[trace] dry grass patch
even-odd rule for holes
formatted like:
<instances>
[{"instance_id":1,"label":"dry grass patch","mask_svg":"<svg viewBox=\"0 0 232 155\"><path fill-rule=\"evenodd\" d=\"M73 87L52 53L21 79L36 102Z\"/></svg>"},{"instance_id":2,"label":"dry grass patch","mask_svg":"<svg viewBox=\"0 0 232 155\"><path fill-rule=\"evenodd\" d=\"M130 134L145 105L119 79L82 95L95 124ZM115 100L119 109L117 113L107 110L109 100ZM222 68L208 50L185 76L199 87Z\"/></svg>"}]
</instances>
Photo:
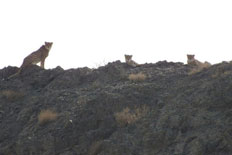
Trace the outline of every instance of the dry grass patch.
<instances>
[{"instance_id":1,"label":"dry grass patch","mask_svg":"<svg viewBox=\"0 0 232 155\"><path fill-rule=\"evenodd\" d=\"M88 154L91 155L95 155L99 154L102 149L102 145L103 141L101 140L99 141L97 141L92 144L89 149Z\"/></svg>"},{"instance_id":2,"label":"dry grass patch","mask_svg":"<svg viewBox=\"0 0 232 155\"><path fill-rule=\"evenodd\" d=\"M145 107L139 108L137 108L133 110L130 110L128 107L123 109L121 112L118 112L114 114L116 120L119 126L122 127L135 122L141 118L148 112L148 108L144 106Z\"/></svg>"},{"instance_id":3,"label":"dry grass patch","mask_svg":"<svg viewBox=\"0 0 232 155\"><path fill-rule=\"evenodd\" d=\"M39 124L43 124L48 122L56 120L58 115L57 114L57 113L52 111L48 109L49 110L43 110L39 113L38 118L38 120Z\"/></svg>"},{"instance_id":4,"label":"dry grass patch","mask_svg":"<svg viewBox=\"0 0 232 155\"><path fill-rule=\"evenodd\" d=\"M3 90L2 92L1 90L1 95L5 98L10 101L15 101L21 99L23 96L24 98L24 93L16 91L10 90Z\"/></svg>"},{"instance_id":5,"label":"dry grass patch","mask_svg":"<svg viewBox=\"0 0 232 155\"><path fill-rule=\"evenodd\" d=\"M221 77L225 77L231 74L232 74L232 71L223 71L225 72L220 71L216 71L216 73L215 71L213 75L210 76L213 78Z\"/></svg>"},{"instance_id":6,"label":"dry grass patch","mask_svg":"<svg viewBox=\"0 0 232 155\"><path fill-rule=\"evenodd\" d=\"M138 73L136 74L130 74L128 78L129 80L134 81L144 81L146 79L146 75L142 73Z\"/></svg>"}]
</instances>

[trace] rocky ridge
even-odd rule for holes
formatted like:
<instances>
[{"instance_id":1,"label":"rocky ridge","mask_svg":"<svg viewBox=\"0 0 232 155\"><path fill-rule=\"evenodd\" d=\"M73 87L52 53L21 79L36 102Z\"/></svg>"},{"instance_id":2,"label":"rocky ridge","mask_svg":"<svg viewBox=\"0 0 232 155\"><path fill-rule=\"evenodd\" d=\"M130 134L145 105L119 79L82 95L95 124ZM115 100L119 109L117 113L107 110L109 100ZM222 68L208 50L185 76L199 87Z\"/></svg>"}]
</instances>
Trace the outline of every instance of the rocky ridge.
<instances>
[{"instance_id":1,"label":"rocky ridge","mask_svg":"<svg viewBox=\"0 0 232 155\"><path fill-rule=\"evenodd\" d=\"M59 66L54 69L46 70L34 65L24 69L20 75L7 81L8 76L16 72L19 68L10 66L0 70L0 155L6 155L124 155L208 155L232 155L232 64L225 62L207 68L195 73L191 73L192 68L186 64L162 61L154 64L145 64L138 67L131 67L117 60L97 69L83 68L64 70ZM140 73L146 77L140 80L128 79L129 75ZM42 110L50 110L54 117L50 115L39 121L40 116Z\"/></svg>"}]
</instances>

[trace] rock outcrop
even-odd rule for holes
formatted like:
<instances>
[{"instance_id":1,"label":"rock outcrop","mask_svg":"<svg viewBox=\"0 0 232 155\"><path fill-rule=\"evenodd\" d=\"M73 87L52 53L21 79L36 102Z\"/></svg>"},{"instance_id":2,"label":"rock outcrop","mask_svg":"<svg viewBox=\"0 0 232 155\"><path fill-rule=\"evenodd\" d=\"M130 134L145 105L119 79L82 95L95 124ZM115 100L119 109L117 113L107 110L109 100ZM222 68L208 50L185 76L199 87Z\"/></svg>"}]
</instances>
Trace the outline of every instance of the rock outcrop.
<instances>
[{"instance_id":1,"label":"rock outcrop","mask_svg":"<svg viewBox=\"0 0 232 155\"><path fill-rule=\"evenodd\" d=\"M0 70L0 155L7 155L157 155L232 155L232 64L224 62L204 69L195 73L191 72L192 68L188 65L163 61L155 64L146 64L136 67L131 67L124 63L117 61L96 69L83 68L64 70L60 67L49 70L44 70L37 66L30 66L22 71L20 75L7 81L9 76L17 71L18 67L7 67ZM127 78L132 74L136 75L134 79Z\"/></svg>"}]
</instances>

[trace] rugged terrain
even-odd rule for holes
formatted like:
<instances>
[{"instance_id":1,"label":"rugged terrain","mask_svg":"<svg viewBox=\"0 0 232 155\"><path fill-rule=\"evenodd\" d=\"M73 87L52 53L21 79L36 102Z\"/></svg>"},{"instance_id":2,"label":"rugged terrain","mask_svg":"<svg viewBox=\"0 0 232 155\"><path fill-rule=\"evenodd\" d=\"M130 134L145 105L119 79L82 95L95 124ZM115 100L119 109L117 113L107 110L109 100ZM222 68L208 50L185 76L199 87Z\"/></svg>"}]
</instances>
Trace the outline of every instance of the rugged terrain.
<instances>
[{"instance_id":1,"label":"rugged terrain","mask_svg":"<svg viewBox=\"0 0 232 155\"><path fill-rule=\"evenodd\" d=\"M7 67L0 70L0 155L157 155L232 155L232 63L224 62L196 72L191 72L193 68L187 65L163 61L155 64L145 64L138 67L131 67L124 63L117 61L95 69L83 68L64 70L60 67L49 70L44 70L37 66L30 66L24 69L20 75L10 79L6 78L18 71L17 67ZM134 73L135 78L127 78ZM45 110L48 115L41 116ZM137 73L141 74L136 78Z\"/></svg>"}]
</instances>

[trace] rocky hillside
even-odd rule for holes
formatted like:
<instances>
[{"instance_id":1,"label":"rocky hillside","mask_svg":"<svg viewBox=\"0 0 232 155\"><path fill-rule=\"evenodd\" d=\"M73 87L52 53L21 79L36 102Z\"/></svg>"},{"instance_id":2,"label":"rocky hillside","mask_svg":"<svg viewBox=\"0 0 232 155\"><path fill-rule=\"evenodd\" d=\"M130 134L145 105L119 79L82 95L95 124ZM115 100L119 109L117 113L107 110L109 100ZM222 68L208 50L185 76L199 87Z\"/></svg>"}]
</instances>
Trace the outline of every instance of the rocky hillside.
<instances>
[{"instance_id":1,"label":"rocky hillside","mask_svg":"<svg viewBox=\"0 0 232 155\"><path fill-rule=\"evenodd\" d=\"M147 64L137 67L131 67L124 63L117 61L96 69L83 68L64 70L60 67L49 70L44 70L37 66L30 66L22 71L20 75L10 79L6 78L18 71L18 67L8 67L0 70L0 155L7 155L232 155L232 64L224 62L199 71L192 72L192 68L188 65L163 61L155 64Z\"/></svg>"}]
</instances>

